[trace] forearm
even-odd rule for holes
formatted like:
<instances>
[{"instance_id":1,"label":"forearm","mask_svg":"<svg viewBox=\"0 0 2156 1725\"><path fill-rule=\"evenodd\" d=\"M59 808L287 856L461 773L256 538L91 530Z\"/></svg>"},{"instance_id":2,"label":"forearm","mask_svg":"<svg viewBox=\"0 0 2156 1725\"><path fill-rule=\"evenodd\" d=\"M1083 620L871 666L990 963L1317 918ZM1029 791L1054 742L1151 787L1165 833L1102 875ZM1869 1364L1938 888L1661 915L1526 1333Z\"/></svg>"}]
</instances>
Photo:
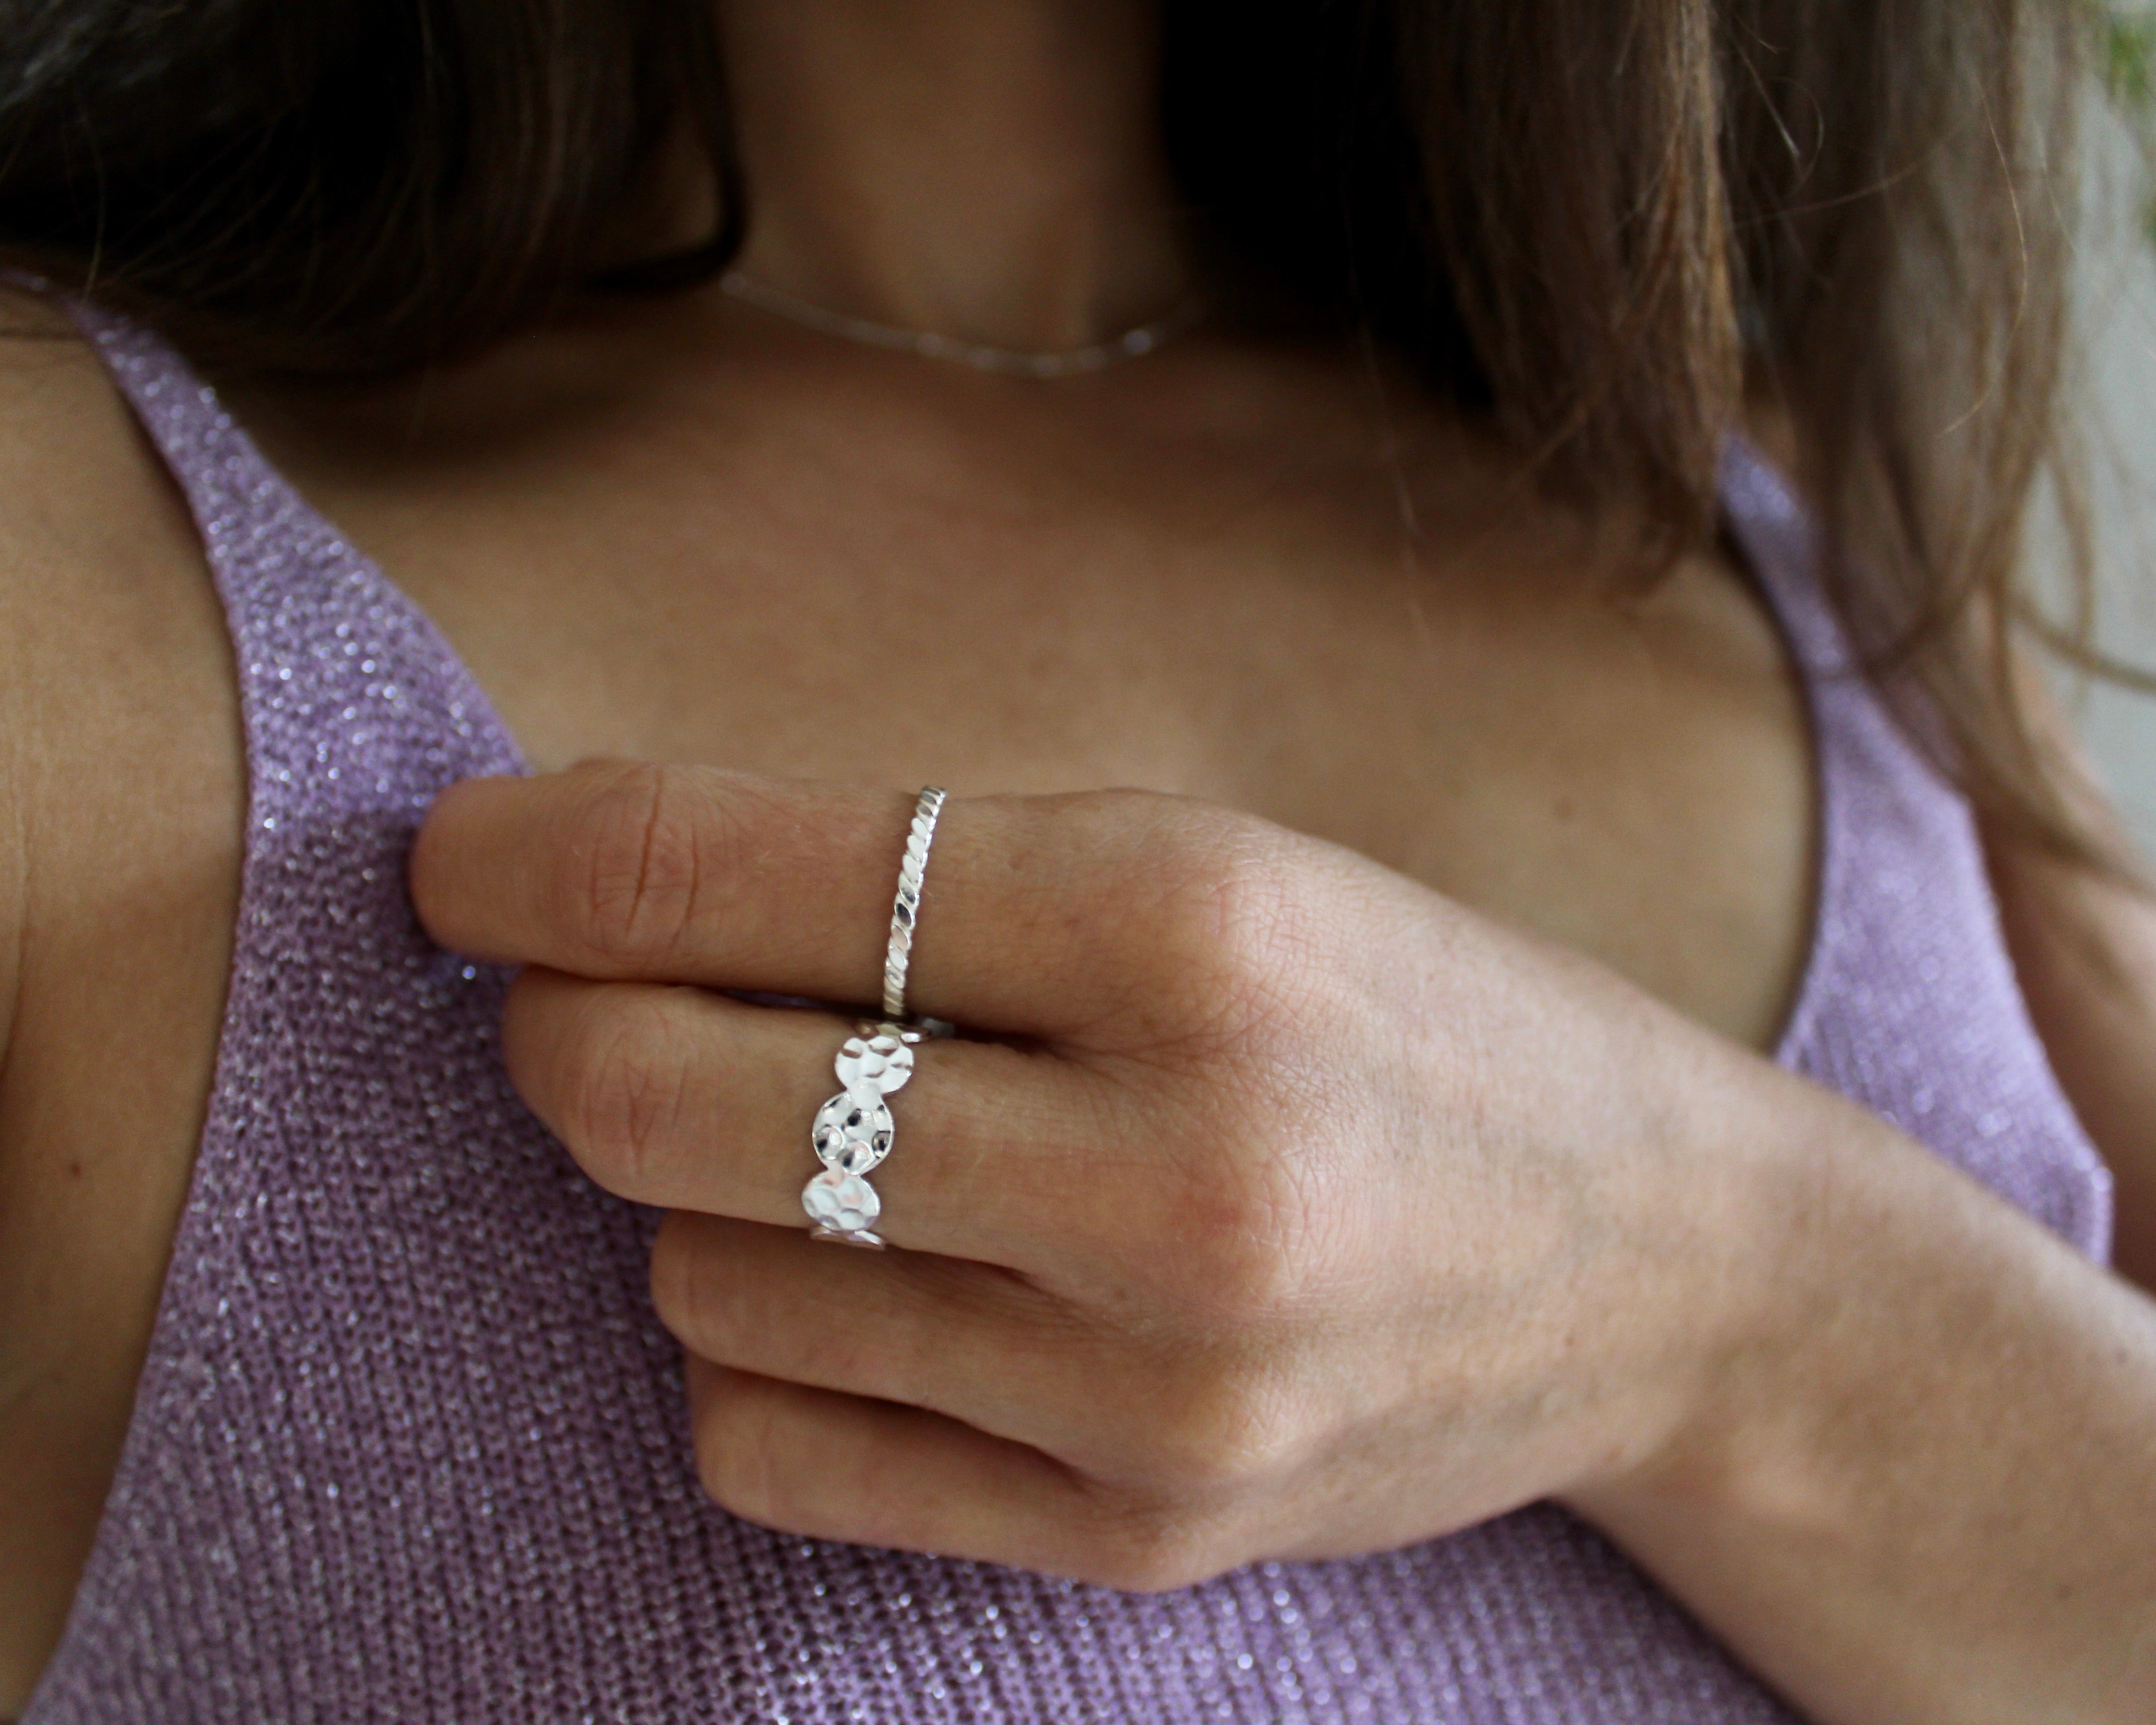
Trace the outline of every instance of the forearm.
<instances>
[{"instance_id":1,"label":"forearm","mask_svg":"<svg viewBox=\"0 0 2156 1725\"><path fill-rule=\"evenodd\" d=\"M2018 980L2057 1078L2113 1173L2115 1194L2114 1264L2123 1276L2156 1291L2156 901L2089 870L2041 856L2002 839L1990 847L1992 876Z\"/></svg>"},{"instance_id":2,"label":"forearm","mask_svg":"<svg viewBox=\"0 0 2156 1725\"><path fill-rule=\"evenodd\" d=\"M1912 1722L2133 1721L2156 1719L2156 1305L1879 1122L1823 1097L1812 1101L1785 1143L1752 1158L1759 1301L1702 1416L1652 1466L1574 1501L1799 1707L1825 1725L1912 1725Z\"/></svg>"}]
</instances>

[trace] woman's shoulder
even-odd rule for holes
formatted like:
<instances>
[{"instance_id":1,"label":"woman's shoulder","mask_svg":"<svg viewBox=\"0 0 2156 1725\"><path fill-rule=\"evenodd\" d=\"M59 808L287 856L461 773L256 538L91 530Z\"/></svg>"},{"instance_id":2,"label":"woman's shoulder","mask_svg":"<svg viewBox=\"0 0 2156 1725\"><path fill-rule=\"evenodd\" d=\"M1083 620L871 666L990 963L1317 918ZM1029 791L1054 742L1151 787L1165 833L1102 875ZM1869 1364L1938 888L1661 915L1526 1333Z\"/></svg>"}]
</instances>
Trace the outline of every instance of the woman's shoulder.
<instances>
[{"instance_id":1,"label":"woman's shoulder","mask_svg":"<svg viewBox=\"0 0 2156 1725\"><path fill-rule=\"evenodd\" d=\"M153 882L214 855L237 867L244 777L228 641L198 535L187 506L90 342L61 309L19 289L0 287L0 494L13 501L0 515L0 814L6 824L13 916L0 900L2 949L27 960L36 934L94 911L100 921L125 920L122 906L157 896Z\"/></svg>"},{"instance_id":2,"label":"woman's shoulder","mask_svg":"<svg viewBox=\"0 0 2156 1725\"><path fill-rule=\"evenodd\" d=\"M0 485L13 506L0 511L0 606L5 606L13 675L6 680L11 705L35 710L16 716L83 719L105 707L141 711L147 678L174 649L222 640L198 537L186 505L91 341L60 307L19 288L0 284ZM129 675L114 678L107 652L127 654ZM196 624L183 643L172 630L191 612Z\"/></svg>"},{"instance_id":3,"label":"woman's shoulder","mask_svg":"<svg viewBox=\"0 0 2156 1725\"><path fill-rule=\"evenodd\" d=\"M95 352L62 310L21 290L0 290L0 1521L10 1527L0 1569L0 1713L17 1704L57 1635L117 1456L199 1130L221 1019L245 820L244 758L227 637L202 549L187 507Z\"/></svg>"},{"instance_id":4,"label":"woman's shoulder","mask_svg":"<svg viewBox=\"0 0 2156 1725\"><path fill-rule=\"evenodd\" d=\"M9 511L3 523L11 552L19 552L30 529L48 540L72 532L77 551L90 550L116 508L126 508L138 526L143 508L156 506L162 466L136 430L126 403L87 333L56 299L0 276L0 460L18 499L34 499L37 507Z\"/></svg>"}]
</instances>

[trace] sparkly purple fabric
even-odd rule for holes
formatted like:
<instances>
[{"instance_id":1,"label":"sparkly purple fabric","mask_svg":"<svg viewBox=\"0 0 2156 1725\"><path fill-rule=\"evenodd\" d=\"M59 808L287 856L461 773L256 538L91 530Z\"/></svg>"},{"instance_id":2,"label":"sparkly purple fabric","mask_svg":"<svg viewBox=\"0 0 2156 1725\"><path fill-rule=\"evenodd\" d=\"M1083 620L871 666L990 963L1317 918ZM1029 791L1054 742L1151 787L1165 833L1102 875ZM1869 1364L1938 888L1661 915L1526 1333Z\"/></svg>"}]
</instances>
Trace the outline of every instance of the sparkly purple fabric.
<instances>
[{"instance_id":1,"label":"sparkly purple fabric","mask_svg":"<svg viewBox=\"0 0 2156 1725\"><path fill-rule=\"evenodd\" d=\"M1127 1595L993 1567L784 1537L735 1520L704 1501L692 1472L676 1353L646 1301L647 1215L596 1190L516 1101L496 1057L504 976L436 950L417 928L403 888L406 845L434 794L462 776L520 771L517 749L466 670L415 607L292 492L172 351L145 331L87 309L80 315L192 502L236 643L250 763L249 844L215 1089L123 1458L66 1634L24 1725L234 1725L234 1722L769 1722L769 1725L1412 1722L1529 1725L1788 1721L1792 1716L1618 1550L1558 1508L1537 1505L1451 1538L1350 1562L1260 1564L1170 1596ZM2105 1247L2107 1182L2051 1077L2015 988L1965 807L1917 762L1858 681L1834 675L1835 631L1807 582L1803 523L1776 477L1740 448L1727 470L1727 512L1807 669L1822 783L1825 843L1815 952L1779 1058L1892 1117L2092 1254Z\"/></svg>"}]
</instances>

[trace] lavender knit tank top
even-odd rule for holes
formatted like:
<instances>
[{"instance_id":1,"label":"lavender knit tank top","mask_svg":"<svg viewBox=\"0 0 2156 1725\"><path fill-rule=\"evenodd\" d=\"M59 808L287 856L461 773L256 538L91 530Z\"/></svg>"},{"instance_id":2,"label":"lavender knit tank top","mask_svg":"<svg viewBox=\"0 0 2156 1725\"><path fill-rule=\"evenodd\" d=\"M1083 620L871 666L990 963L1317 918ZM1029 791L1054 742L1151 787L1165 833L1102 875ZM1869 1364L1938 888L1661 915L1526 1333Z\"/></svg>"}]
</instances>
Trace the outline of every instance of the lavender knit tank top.
<instances>
[{"instance_id":1,"label":"lavender knit tank top","mask_svg":"<svg viewBox=\"0 0 2156 1725\"><path fill-rule=\"evenodd\" d=\"M251 800L236 950L213 1097L121 1466L64 1638L23 1725L1736 1725L1794 1717L1617 1549L1556 1507L1531 1507L1453 1537L1353 1561L1261 1563L1168 1595L1132 1596L991 1566L785 1537L734 1519L705 1500L693 1473L677 1356L645 1293L650 1215L599 1192L519 1103L496 1056L504 975L435 949L416 926L403 885L407 845L434 795L459 778L521 771L518 751L466 670L415 607L284 483L168 346L107 313L79 314L191 501L229 620L244 700ZM2015 990L1966 807L1918 762L1859 681L1840 674L1836 632L1807 574L1806 526L1777 477L1740 448L1725 472L1726 512L1804 670L1820 776L1824 837L1814 951L1779 1058L1884 1113L2092 1255L2106 1246L2107 1178L2055 1083Z\"/></svg>"}]
</instances>

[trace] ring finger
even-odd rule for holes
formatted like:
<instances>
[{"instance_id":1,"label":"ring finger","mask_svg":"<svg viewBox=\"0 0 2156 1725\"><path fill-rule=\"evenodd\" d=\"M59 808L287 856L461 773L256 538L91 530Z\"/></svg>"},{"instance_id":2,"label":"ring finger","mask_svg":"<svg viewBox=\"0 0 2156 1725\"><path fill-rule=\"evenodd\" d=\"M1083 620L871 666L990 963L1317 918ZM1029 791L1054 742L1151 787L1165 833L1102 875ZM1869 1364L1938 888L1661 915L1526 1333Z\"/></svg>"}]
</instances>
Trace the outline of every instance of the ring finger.
<instances>
[{"instance_id":1,"label":"ring finger","mask_svg":"<svg viewBox=\"0 0 2156 1725\"><path fill-rule=\"evenodd\" d=\"M833 1063L852 1025L823 1012L753 1005L696 988L590 981L536 967L523 972L511 989L504 1024L504 1058L521 1095L598 1184L634 1202L805 1228L802 1186L819 1168L809 1137L819 1106L840 1089ZM886 1209L875 1230L894 1245L1025 1269L1038 1267L1075 1220L1066 1204L1081 1159L1095 1174L1116 1155L1116 1096L1106 1079L1058 1055L962 1038L921 1045L913 1076L889 1101L895 1147L871 1178Z\"/></svg>"}]
</instances>

